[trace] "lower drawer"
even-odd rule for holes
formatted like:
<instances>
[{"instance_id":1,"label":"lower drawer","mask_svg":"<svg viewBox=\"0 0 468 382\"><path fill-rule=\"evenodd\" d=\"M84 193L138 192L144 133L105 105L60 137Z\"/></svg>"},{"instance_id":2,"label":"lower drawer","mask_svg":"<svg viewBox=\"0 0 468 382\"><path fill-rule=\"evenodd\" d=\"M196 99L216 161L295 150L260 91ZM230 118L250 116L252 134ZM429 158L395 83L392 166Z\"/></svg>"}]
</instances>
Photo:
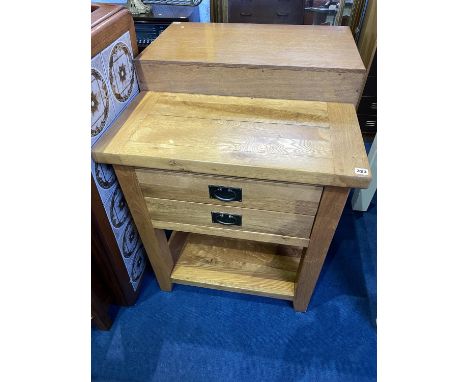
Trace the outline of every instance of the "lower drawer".
<instances>
[{"instance_id":1,"label":"lower drawer","mask_svg":"<svg viewBox=\"0 0 468 382\"><path fill-rule=\"evenodd\" d=\"M362 132L367 133L376 133L377 131L377 116L375 115L358 115L358 119L360 127Z\"/></svg>"},{"instance_id":2,"label":"lower drawer","mask_svg":"<svg viewBox=\"0 0 468 382\"><path fill-rule=\"evenodd\" d=\"M153 225L158 228L173 229L191 232L206 233L216 235L216 231L222 236L233 237L280 243L288 243L292 245L307 245L313 222L314 216L251 209L172 200L145 197L145 198ZM175 226L171 223L182 224L186 227ZM236 232L244 232L243 237Z\"/></svg>"}]
</instances>

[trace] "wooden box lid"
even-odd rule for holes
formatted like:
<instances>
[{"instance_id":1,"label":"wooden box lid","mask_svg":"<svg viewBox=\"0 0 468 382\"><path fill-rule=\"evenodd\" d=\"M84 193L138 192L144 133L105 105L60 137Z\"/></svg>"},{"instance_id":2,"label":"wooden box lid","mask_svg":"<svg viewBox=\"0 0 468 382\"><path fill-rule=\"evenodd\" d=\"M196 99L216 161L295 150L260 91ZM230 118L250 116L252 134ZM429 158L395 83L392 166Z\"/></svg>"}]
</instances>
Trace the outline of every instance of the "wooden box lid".
<instances>
[{"instance_id":1,"label":"wooden box lid","mask_svg":"<svg viewBox=\"0 0 468 382\"><path fill-rule=\"evenodd\" d=\"M111 128L92 148L94 161L132 166L233 176L258 179L360 188L367 187L371 179L368 162L355 110L353 105L310 101L284 100L174 93L141 92ZM359 169L365 169L369 174L361 175Z\"/></svg>"},{"instance_id":2,"label":"wooden box lid","mask_svg":"<svg viewBox=\"0 0 468 382\"><path fill-rule=\"evenodd\" d=\"M218 66L259 66L275 68L292 68L308 70L332 70L366 72L349 27L312 26L308 25L288 25L213 23L173 23L137 58L140 62L151 61L178 63L194 63Z\"/></svg>"},{"instance_id":3,"label":"wooden box lid","mask_svg":"<svg viewBox=\"0 0 468 382\"><path fill-rule=\"evenodd\" d=\"M142 90L269 98L300 99L349 103L357 105L364 79L365 69L349 28L324 26L214 23L173 23L148 47L136 58L135 63Z\"/></svg>"}]
</instances>

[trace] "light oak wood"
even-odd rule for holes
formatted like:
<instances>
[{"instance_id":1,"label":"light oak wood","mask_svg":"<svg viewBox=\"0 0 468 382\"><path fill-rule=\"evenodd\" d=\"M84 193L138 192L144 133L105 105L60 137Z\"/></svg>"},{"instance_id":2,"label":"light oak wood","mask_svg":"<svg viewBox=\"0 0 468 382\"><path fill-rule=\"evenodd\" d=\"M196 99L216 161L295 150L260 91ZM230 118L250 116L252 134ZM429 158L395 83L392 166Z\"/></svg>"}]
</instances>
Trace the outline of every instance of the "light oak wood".
<instances>
[{"instance_id":1,"label":"light oak wood","mask_svg":"<svg viewBox=\"0 0 468 382\"><path fill-rule=\"evenodd\" d=\"M264 67L301 69L306 68L319 68L325 70L336 70L360 72L365 71L349 27L304 25L289 25L217 23L173 23L149 46L138 56L137 61L150 61L186 63L195 63L231 66L260 66Z\"/></svg>"},{"instance_id":2,"label":"light oak wood","mask_svg":"<svg viewBox=\"0 0 468 382\"><path fill-rule=\"evenodd\" d=\"M160 170L142 169L136 169L136 174L144 196L148 197L205 203L223 206L230 206L311 215L316 214L322 191L322 187L301 184L266 181L261 181L243 178L236 178ZM242 189L242 201L226 202L209 197L209 185L238 188Z\"/></svg>"},{"instance_id":3,"label":"light oak wood","mask_svg":"<svg viewBox=\"0 0 468 382\"><path fill-rule=\"evenodd\" d=\"M306 311L329 248L348 196L349 192L349 188L329 187L325 187L323 192L321 201L311 235L309 245L301 261L297 275L294 300L293 303L295 311Z\"/></svg>"},{"instance_id":4,"label":"light oak wood","mask_svg":"<svg viewBox=\"0 0 468 382\"><path fill-rule=\"evenodd\" d=\"M202 235L190 234L179 260L175 266L171 276L173 281L178 283L223 290L291 300L294 295L294 284L302 248L286 247L269 244L220 238Z\"/></svg>"},{"instance_id":5,"label":"light oak wood","mask_svg":"<svg viewBox=\"0 0 468 382\"><path fill-rule=\"evenodd\" d=\"M174 262L163 230L159 229L154 230L152 226L148 210L136 177L134 169L130 167L114 165L114 169L128 205L135 224L153 269L155 272L159 285L162 290L169 291L172 289L172 283L170 279L170 274L174 266Z\"/></svg>"},{"instance_id":6,"label":"light oak wood","mask_svg":"<svg viewBox=\"0 0 468 382\"><path fill-rule=\"evenodd\" d=\"M309 238L303 238L255 232L239 230L226 230L228 229L214 227L170 222L158 221L153 220L152 223L153 227L159 229L164 229L196 233L224 237L234 238L244 240L248 240L261 242L272 243L302 247L307 247L309 243Z\"/></svg>"},{"instance_id":7,"label":"light oak wood","mask_svg":"<svg viewBox=\"0 0 468 382\"><path fill-rule=\"evenodd\" d=\"M92 148L95 161L113 164L159 284L163 290L171 290L172 282L292 300L296 311L305 311L308 305L347 197L350 187L366 188L371 180L371 174L360 175L358 169L370 170L355 110L365 70L348 28L329 27L174 23L135 61L142 89L169 90L173 93L146 91L140 93L114 124ZM207 185L212 184L243 188L243 201L236 204L224 203L209 198ZM222 226L212 222L211 211L242 215L242 227ZM163 229L175 230L168 243Z\"/></svg>"},{"instance_id":8,"label":"light oak wood","mask_svg":"<svg viewBox=\"0 0 468 382\"><path fill-rule=\"evenodd\" d=\"M154 221L179 223L209 227L222 228L229 231L236 230L266 233L277 235L305 238L309 237L314 219L314 216L278 212L208 204L145 197L150 217ZM234 214L242 216L242 226L228 225L223 225L212 222L211 212L217 212L229 214Z\"/></svg>"},{"instance_id":9,"label":"light oak wood","mask_svg":"<svg viewBox=\"0 0 468 382\"><path fill-rule=\"evenodd\" d=\"M150 168L223 175L239 177L335 186L365 188L369 184L371 176L356 175L355 168L369 168L360 130L354 107L350 104L339 104L309 101L279 100L172 93L144 92L132 107L130 114L124 114L93 147L93 157L98 162Z\"/></svg>"},{"instance_id":10,"label":"light oak wood","mask_svg":"<svg viewBox=\"0 0 468 382\"><path fill-rule=\"evenodd\" d=\"M188 237L189 233L185 232L173 231L168 241L169 248L175 265L176 261L177 262L180 256L181 252L185 245Z\"/></svg>"},{"instance_id":11,"label":"light oak wood","mask_svg":"<svg viewBox=\"0 0 468 382\"><path fill-rule=\"evenodd\" d=\"M255 97L301 99L351 103L357 104L365 70L350 31L348 27L333 27L294 25L187 23L174 23L137 58L135 64L142 90L228 95Z\"/></svg>"},{"instance_id":12,"label":"light oak wood","mask_svg":"<svg viewBox=\"0 0 468 382\"><path fill-rule=\"evenodd\" d=\"M348 127L358 124L357 116L355 112L339 104L333 103L328 103L328 115L332 125L330 142L333 152L334 171L341 174L347 173L350 180L346 181L346 176L342 176L343 184L335 184L336 186L345 187L367 188L371 179L371 172L361 132L357 133ZM356 175L355 171L350 171L350 166L351 162L354 170L361 168L368 170L368 175L364 177ZM365 180L365 187L353 186L353 182L356 177L358 179Z\"/></svg>"},{"instance_id":13,"label":"light oak wood","mask_svg":"<svg viewBox=\"0 0 468 382\"><path fill-rule=\"evenodd\" d=\"M198 64L190 65L162 64L155 62L144 64L139 61L135 61L135 66L138 76L141 89L161 92L194 93L213 95L238 96L264 98L305 100L350 103L356 106L359 100L361 90L365 81L364 78L365 74L351 72L346 74L338 72L294 70L288 69L256 69L248 68L203 66Z\"/></svg>"}]
</instances>

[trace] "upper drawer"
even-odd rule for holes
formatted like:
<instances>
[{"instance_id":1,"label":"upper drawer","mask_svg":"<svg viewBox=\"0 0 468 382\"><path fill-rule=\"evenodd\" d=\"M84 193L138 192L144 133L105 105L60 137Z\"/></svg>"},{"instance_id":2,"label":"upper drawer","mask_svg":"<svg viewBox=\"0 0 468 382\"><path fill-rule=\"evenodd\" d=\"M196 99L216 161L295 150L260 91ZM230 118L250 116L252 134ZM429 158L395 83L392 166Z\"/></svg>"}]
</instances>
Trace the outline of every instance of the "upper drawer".
<instances>
[{"instance_id":1,"label":"upper drawer","mask_svg":"<svg viewBox=\"0 0 468 382\"><path fill-rule=\"evenodd\" d=\"M221 205L231 205L229 206L308 215L315 215L322 193L322 187L301 184L254 180L250 179L218 176L158 170L142 169L135 169L144 196L147 197Z\"/></svg>"}]
</instances>

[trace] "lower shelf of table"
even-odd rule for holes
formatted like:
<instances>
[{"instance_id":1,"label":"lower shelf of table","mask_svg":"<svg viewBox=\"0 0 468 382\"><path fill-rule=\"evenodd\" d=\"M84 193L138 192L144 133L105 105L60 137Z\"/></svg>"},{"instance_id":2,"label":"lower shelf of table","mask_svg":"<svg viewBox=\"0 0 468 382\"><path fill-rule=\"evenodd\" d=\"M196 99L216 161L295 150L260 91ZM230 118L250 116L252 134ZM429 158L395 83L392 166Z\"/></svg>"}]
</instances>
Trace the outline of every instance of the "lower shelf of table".
<instances>
[{"instance_id":1,"label":"lower shelf of table","mask_svg":"<svg viewBox=\"0 0 468 382\"><path fill-rule=\"evenodd\" d=\"M176 283L270 297L289 300L293 300L296 276L303 248L266 243L204 235L191 233L188 237L171 275L171 279Z\"/></svg>"}]
</instances>

